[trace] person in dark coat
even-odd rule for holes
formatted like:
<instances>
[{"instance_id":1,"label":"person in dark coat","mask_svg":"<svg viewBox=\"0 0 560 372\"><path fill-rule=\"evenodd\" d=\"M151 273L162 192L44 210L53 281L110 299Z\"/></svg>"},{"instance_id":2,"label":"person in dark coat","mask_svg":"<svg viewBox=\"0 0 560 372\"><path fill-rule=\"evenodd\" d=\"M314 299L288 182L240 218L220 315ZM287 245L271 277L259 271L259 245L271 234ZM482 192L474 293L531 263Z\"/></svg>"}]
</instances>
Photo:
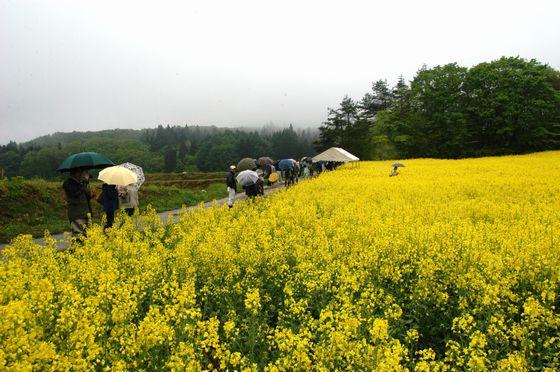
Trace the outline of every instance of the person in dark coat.
<instances>
[{"instance_id":1,"label":"person in dark coat","mask_svg":"<svg viewBox=\"0 0 560 372\"><path fill-rule=\"evenodd\" d=\"M254 184L247 185L244 187L246 195L249 198L253 198L257 196L258 194L258 186L256 183L252 183Z\"/></svg>"},{"instance_id":2,"label":"person in dark coat","mask_svg":"<svg viewBox=\"0 0 560 372\"><path fill-rule=\"evenodd\" d=\"M114 222L115 213L119 208L119 194L116 186L104 183L102 186L102 191L103 195L102 202L106 215L106 223L103 229L111 228Z\"/></svg>"},{"instance_id":3,"label":"person in dark coat","mask_svg":"<svg viewBox=\"0 0 560 372\"><path fill-rule=\"evenodd\" d=\"M89 183L89 173L83 171L79 169L75 169L70 172L69 178L65 180L62 186L65 193L67 204L68 217L72 231L73 236L86 235L86 229L89 219L88 213L92 215L90 200L92 196L91 192L88 187Z\"/></svg>"},{"instance_id":4,"label":"person in dark coat","mask_svg":"<svg viewBox=\"0 0 560 372\"><path fill-rule=\"evenodd\" d=\"M283 171L283 177L285 182L285 186L287 189L290 185L294 185L294 170L293 168L289 168Z\"/></svg>"},{"instance_id":5,"label":"person in dark coat","mask_svg":"<svg viewBox=\"0 0 560 372\"><path fill-rule=\"evenodd\" d=\"M227 175L226 182L227 189L228 193L228 204L229 208L233 208L237 187L237 181L235 177L236 166L232 164L229 168L229 171Z\"/></svg>"}]
</instances>

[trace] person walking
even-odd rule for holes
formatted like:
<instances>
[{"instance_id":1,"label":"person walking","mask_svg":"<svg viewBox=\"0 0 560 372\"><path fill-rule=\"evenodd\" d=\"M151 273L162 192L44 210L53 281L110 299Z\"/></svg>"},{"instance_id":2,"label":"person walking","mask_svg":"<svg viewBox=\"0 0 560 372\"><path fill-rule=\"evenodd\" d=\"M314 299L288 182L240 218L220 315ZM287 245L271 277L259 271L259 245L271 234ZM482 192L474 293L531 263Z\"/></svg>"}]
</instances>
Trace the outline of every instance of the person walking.
<instances>
[{"instance_id":1,"label":"person walking","mask_svg":"<svg viewBox=\"0 0 560 372\"><path fill-rule=\"evenodd\" d=\"M287 168L283 173L284 183L285 187L287 188L292 185L294 185L294 169L292 168Z\"/></svg>"},{"instance_id":2,"label":"person walking","mask_svg":"<svg viewBox=\"0 0 560 372\"><path fill-rule=\"evenodd\" d=\"M297 160L294 164L294 167L292 173L292 184L298 183L301 170L301 167L299 162Z\"/></svg>"},{"instance_id":3,"label":"person walking","mask_svg":"<svg viewBox=\"0 0 560 372\"><path fill-rule=\"evenodd\" d=\"M138 188L133 184L118 187L119 203L119 208L125 210L128 216L134 216L135 210L139 208L138 193Z\"/></svg>"},{"instance_id":4,"label":"person walking","mask_svg":"<svg viewBox=\"0 0 560 372\"><path fill-rule=\"evenodd\" d=\"M88 212L90 216L92 213L90 202L92 195L89 189L89 173L78 168L70 171L70 176L64 182L62 186L63 190L64 190L67 203L67 209L68 217L73 236L79 238L82 236L87 236L86 230L89 220Z\"/></svg>"},{"instance_id":5,"label":"person walking","mask_svg":"<svg viewBox=\"0 0 560 372\"><path fill-rule=\"evenodd\" d=\"M102 186L102 202L106 215L106 223L104 227L104 230L113 226L115 214L119 207L119 194L116 186L105 183Z\"/></svg>"},{"instance_id":6,"label":"person walking","mask_svg":"<svg viewBox=\"0 0 560 372\"><path fill-rule=\"evenodd\" d=\"M261 169L257 169L256 172L259 177L257 181L256 180L257 190L258 195L264 195L264 182L265 174L263 170Z\"/></svg>"},{"instance_id":7,"label":"person walking","mask_svg":"<svg viewBox=\"0 0 560 372\"><path fill-rule=\"evenodd\" d=\"M237 182L235 176L236 166L234 165L230 165L229 170L227 176L226 182L228 194L228 204L229 208L233 208L237 187Z\"/></svg>"},{"instance_id":8,"label":"person walking","mask_svg":"<svg viewBox=\"0 0 560 372\"><path fill-rule=\"evenodd\" d=\"M279 161L276 161L274 164L275 170L277 174L277 180L278 184L282 184L284 181L282 177L283 175L279 165Z\"/></svg>"},{"instance_id":9,"label":"person walking","mask_svg":"<svg viewBox=\"0 0 560 372\"><path fill-rule=\"evenodd\" d=\"M303 164L303 178L306 179L311 177L310 174L310 166L308 164L304 163Z\"/></svg>"},{"instance_id":10,"label":"person walking","mask_svg":"<svg viewBox=\"0 0 560 372\"><path fill-rule=\"evenodd\" d=\"M249 199L252 199L258 196L259 190L258 192L258 187L257 183L253 183L248 185L247 185L244 187L246 195Z\"/></svg>"}]
</instances>

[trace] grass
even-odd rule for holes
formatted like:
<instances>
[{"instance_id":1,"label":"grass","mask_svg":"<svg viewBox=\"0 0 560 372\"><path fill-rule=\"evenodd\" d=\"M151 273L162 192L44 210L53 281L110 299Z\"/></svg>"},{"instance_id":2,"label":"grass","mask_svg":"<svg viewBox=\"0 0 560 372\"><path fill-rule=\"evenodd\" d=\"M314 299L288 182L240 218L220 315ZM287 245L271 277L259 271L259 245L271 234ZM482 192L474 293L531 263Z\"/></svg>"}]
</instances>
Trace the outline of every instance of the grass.
<instances>
[{"instance_id":1,"label":"grass","mask_svg":"<svg viewBox=\"0 0 560 372\"><path fill-rule=\"evenodd\" d=\"M20 178L13 178L8 180L0 180L0 243L6 243L19 234L30 234L37 238L43 236L45 230L49 230L53 235L68 230L68 223L66 211L66 203L61 183L35 179L27 180ZM217 178L215 174L196 173L197 179L192 179L194 186L187 187L183 184L184 180L183 175L163 174L156 175L158 180L170 183L162 184L156 181L150 181L150 175L147 175L147 181L140 190L139 197L141 209L150 205L158 211L164 211L179 208L183 205L189 206L227 196L226 189L223 181L225 177ZM92 207L95 221L99 222L104 213L101 206L92 199ZM101 183L93 183L91 187L95 194L100 192Z\"/></svg>"},{"instance_id":2,"label":"grass","mask_svg":"<svg viewBox=\"0 0 560 372\"><path fill-rule=\"evenodd\" d=\"M201 202L205 202L222 198L227 196L225 184L213 183L202 189L184 189L173 186L166 187L150 185L141 188L139 197L147 205L151 205L158 211L164 211L179 208L183 205L195 205Z\"/></svg>"},{"instance_id":3,"label":"grass","mask_svg":"<svg viewBox=\"0 0 560 372\"><path fill-rule=\"evenodd\" d=\"M174 186L178 188L191 189L204 189L212 184L223 183L226 177L226 172L210 172L206 173L200 172L190 172L188 173L160 173L150 174L146 176L146 182L151 185L162 186Z\"/></svg>"}]
</instances>

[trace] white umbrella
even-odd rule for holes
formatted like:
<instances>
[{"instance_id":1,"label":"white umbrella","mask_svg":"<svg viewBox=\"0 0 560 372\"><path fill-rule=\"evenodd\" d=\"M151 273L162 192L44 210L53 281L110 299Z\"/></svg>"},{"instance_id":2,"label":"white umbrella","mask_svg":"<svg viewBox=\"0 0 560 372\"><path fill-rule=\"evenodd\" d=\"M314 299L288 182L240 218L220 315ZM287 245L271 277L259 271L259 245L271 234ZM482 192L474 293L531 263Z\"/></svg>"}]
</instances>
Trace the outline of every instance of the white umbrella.
<instances>
[{"instance_id":1,"label":"white umbrella","mask_svg":"<svg viewBox=\"0 0 560 372\"><path fill-rule=\"evenodd\" d=\"M254 171L250 170L246 170L241 172L236 176L236 180L243 186L245 186L253 184L259 179L259 175Z\"/></svg>"},{"instance_id":2,"label":"white umbrella","mask_svg":"<svg viewBox=\"0 0 560 372\"><path fill-rule=\"evenodd\" d=\"M137 178L136 174L132 171L126 168L119 166L114 166L103 169L99 173L98 179L99 179L110 185L125 186L136 182Z\"/></svg>"},{"instance_id":3,"label":"white umbrella","mask_svg":"<svg viewBox=\"0 0 560 372\"><path fill-rule=\"evenodd\" d=\"M120 164L120 166L130 170L136 174L137 178L137 180L134 185L137 189L145 182L145 176L142 168L141 167L131 163L127 162L126 163Z\"/></svg>"}]
</instances>

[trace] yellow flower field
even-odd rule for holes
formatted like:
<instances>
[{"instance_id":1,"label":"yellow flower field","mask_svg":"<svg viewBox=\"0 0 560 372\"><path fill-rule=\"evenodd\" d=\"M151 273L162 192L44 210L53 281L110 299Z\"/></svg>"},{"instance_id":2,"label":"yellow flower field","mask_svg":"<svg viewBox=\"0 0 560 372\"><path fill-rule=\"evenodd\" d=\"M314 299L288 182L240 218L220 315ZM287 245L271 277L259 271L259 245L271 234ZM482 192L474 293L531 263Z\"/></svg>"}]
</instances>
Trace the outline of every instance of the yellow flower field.
<instances>
[{"instance_id":1,"label":"yellow flower field","mask_svg":"<svg viewBox=\"0 0 560 372\"><path fill-rule=\"evenodd\" d=\"M368 162L356 167L343 167L262 200L240 203L231 211L226 207L205 209L184 216L179 223L164 227L152 211L137 221L125 220L106 237L96 225L83 246L70 253L35 245L30 237L21 237L4 250L0 270L0 368L48 370L83 369L144 370L164 369L185 370L225 369L270 370L399 369L418 370L521 370L535 368L557 370L560 364L560 151L529 155L463 160L409 160L399 176L389 177L391 162Z\"/></svg>"}]
</instances>

